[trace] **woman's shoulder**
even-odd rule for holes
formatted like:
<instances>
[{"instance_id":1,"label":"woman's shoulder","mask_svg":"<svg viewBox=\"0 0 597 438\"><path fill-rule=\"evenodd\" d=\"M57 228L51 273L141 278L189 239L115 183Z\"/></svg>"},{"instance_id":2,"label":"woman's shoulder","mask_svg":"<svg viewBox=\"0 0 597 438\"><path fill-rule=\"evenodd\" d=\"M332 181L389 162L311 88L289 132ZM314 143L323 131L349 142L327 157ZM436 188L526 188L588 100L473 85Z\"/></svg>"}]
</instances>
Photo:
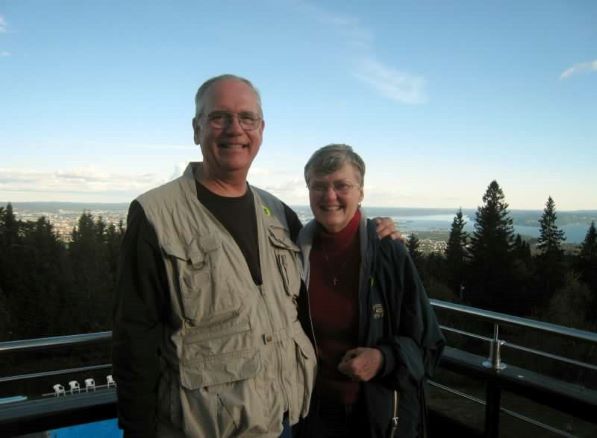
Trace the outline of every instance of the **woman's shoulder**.
<instances>
[{"instance_id":1,"label":"woman's shoulder","mask_svg":"<svg viewBox=\"0 0 597 438\"><path fill-rule=\"evenodd\" d=\"M404 257L409 253L402 239L394 239L389 236L384 237L383 239L379 239L377 235L375 222L371 219L367 217L367 230L368 238L370 242L378 242L378 247L379 251L399 257Z\"/></svg>"}]
</instances>

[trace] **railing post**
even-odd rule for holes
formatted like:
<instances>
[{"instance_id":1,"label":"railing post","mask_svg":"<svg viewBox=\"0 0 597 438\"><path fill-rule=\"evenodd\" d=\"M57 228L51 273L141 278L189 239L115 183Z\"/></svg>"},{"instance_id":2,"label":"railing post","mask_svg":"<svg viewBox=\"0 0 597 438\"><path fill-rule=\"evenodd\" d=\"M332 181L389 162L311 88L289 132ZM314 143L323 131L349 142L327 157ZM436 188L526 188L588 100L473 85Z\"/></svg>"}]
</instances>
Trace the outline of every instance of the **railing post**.
<instances>
[{"instance_id":1,"label":"railing post","mask_svg":"<svg viewBox=\"0 0 597 438\"><path fill-rule=\"evenodd\" d=\"M499 435L499 421L501 397L501 388L495 378L490 378L487 383L486 392L485 425L485 437L490 438L497 438ZM489 356L487 360L483 362L483 366L491 369L496 373L505 368L505 364L501 362L501 347L506 342L499 339L499 324L495 322L493 337L490 346Z\"/></svg>"},{"instance_id":2,"label":"railing post","mask_svg":"<svg viewBox=\"0 0 597 438\"><path fill-rule=\"evenodd\" d=\"M492 378L488 380L486 390L485 426L485 438L497 438L499 435L499 421L501 397L501 389L496 379Z\"/></svg>"},{"instance_id":3,"label":"railing post","mask_svg":"<svg viewBox=\"0 0 597 438\"><path fill-rule=\"evenodd\" d=\"M489 356L487 360L482 363L484 367L493 369L494 371L498 371L506 368L506 364L501 362L501 346L504 345L505 341L499 339L499 324L495 323L494 326L494 335L492 340L490 346Z\"/></svg>"}]
</instances>

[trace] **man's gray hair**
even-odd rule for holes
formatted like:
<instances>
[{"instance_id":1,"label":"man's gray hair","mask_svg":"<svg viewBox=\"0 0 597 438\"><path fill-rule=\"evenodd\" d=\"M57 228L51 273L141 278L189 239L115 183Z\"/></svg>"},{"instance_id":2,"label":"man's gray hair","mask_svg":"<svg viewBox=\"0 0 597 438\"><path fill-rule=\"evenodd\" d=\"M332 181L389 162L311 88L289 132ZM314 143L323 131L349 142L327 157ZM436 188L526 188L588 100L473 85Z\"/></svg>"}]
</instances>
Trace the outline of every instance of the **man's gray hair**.
<instances>
[{"instance_id":1,"label":"man's gray hair","mask_svg":"<svg viewBox=\"0 0 597 438\"><path fill-rule=\"evenodd\" d=\"M361 157L354 151L351 146L344 144L330 144L319 149L312 155L306 164L304 170L304 175L306 183L308 184L313 175L328 175L340 169L346 163L351 164L357 171L359 175L361 188L363 186L365 173L365 164Z\"/></svg>"},{"instance_id":2,"label":"man's gray hair","mask_svg":"<svg viewBox=\"0 0 597 438\"><path fill-rule=\"evenodd\" d=\"M240 81L248 85L252 90L255 94L259 108L260 116L263 116L260 94L256 87L247 79L236 75L230 74L223 74L218 76L211 78L204 82L199 88L195 96L196 118L203 114L202 113L204 106L204 102L205 96L212 85L220 81L225 80L235 80Z\"/></svg>"}]
</instances>

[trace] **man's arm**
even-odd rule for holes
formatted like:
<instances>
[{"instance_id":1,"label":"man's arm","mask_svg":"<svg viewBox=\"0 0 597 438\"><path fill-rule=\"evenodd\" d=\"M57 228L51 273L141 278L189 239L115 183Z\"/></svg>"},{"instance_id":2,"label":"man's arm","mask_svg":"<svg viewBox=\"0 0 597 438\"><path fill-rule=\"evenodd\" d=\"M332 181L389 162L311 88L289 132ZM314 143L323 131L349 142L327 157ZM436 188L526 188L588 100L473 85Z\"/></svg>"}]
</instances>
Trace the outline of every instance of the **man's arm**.
<instances>
[{"instance_id":1,"label":"man's arm","mask_svg":"<svg viewBox=\"0 0 597 438\"><path fill-rule=\"evenodd\" d=\"M148 221L140 204L135 201L130 206L127 222L127 228L121 249L120 269L117 283L113 325L113 373L117 383L119 425L125 432L125 437L155 437L158 381L159 383L159 349L164 311L168 307L166 273L155 231Z\"/></svg>"}]
</instances>

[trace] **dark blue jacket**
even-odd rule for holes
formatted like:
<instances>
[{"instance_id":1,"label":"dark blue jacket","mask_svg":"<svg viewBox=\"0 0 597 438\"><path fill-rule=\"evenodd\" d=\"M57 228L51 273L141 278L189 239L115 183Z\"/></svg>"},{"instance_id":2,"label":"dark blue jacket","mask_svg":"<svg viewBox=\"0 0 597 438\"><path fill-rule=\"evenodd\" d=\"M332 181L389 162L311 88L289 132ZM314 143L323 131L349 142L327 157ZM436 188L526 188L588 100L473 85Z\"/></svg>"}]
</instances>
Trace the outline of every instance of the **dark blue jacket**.
<instances>
[{"instance_id":1,"label":"dark blue jacket","mask_svg":"<svg viewBox=\"0 0 597 438\"><path fill-rule=\"evenodd\" d=\"M397 436L401 438L423 436L425 427L425 382L432 374L439 361L445 342L421 280L407 250L402 242L386 238L379 240L375 230L375 225L371 220L362 219L359 230L360 238L361 262L359 293L359 317L358 346L373 347L380 349L384 357L383 368L377 376L362 385L362 389L372 437L387 437L393 415L394 389L399 393L398 413L399 421ZM306 284L308 284L310 250L317 224L312 220L299 234L298 243L302 250Z\"/></svg>"}]
</instances>

